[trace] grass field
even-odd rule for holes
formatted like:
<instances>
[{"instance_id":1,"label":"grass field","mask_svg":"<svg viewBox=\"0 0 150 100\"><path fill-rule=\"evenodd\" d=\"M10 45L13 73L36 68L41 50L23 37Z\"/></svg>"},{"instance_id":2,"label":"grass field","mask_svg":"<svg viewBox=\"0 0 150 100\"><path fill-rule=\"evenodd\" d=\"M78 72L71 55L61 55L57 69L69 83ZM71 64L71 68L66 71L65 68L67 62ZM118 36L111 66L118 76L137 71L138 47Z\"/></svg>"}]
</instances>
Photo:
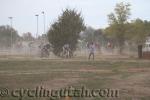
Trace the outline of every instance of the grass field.
<instances>
[{"instance_id":1,"label":"grass field","mask_svg":"<svg viewBox=\"0 0 150 100\"><path fill-rule=\"evenodd\" d=\"M100 59L98 59L94 61L90 61L83 59L70 59L72 60L66 59L35 59L27 58L23 59L17 58L9 58L11 59L4 58L6 59L2 58L0 60L0 89L2 88L6 88L10 90L19 89L19 88L32 89L38 86L41 86L47 89L59 89L71 86L78 87L84 86L89 89L103 89L107 88L114 89L118 89L119 91L119 97L117 98L107 98L99 97L93 98L95 97L87 98L77 98L67 99L70 100L150 100L150 61L146 60L141 60L129 58L122 58L118 59L118 58L114 59L112 56L112 58ZM21 99L24 100L51 100L48 98L42 98L28 97L26 96ZM10 96L2 97L2 95L1 95L0 100L19 100L19 98ZM52 100L65 100L64 98L56 99L58 98ZM1 93L1 89L0 92Z\"/></svg>"}]
</instances>

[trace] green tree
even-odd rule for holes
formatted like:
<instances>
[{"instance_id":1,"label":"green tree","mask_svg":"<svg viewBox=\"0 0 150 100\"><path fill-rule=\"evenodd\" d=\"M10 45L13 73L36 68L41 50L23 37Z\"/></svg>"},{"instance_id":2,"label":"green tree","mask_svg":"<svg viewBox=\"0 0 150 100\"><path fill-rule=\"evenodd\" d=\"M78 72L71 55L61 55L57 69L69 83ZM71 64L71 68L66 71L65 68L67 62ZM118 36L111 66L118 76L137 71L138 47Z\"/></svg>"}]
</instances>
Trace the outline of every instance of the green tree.
<instances>
[{"instance_id":1,"label":"green tree","mask_svg":"<svg viewBox=\"0 0 150 100\"><path fill-rule=\"evenodd\" d=\"M116 40L117 44L120 49L120 53L122 53L123 48L125 40L125 35L127 31L127 26L126 28L128 21L128 19L130 15L130 5L129 3L125 3L121 2L121 3L116 4L115 10L114 8L115 13L112 13L108 15L109 25L110 26L105 29L107 30L105 30L108 35L109 36Z\"/></svg>"},{"instance_id":2,"label":"green tree","mask_svg":"<svg viewBox=\"0 0 150 100\"><path fill-rule=\"evenodd\" d=\"M65 44L69 44L72 51L75 51L76 49L76 45L80 36L80 32L85 29L85 25L84 24L82 16L81 18L81 13L77 13L77 11L76 10L66 9L67 10L63 11L62 15L60 15L57 21L53 24L52 25L48 32L48 39L49 41L52 45L54 49L53 52L55 55L60 56L61 51L62 53L62 48L64 45Z\"/></svg>"},{"instance_id":3,"label":"green tree","mask_svg":"<svg viewBox=\"0 0 150 100\"><path fill-rule=\"evenodd\" d=\"M147 36L150 35L150 22L145 20L146 21L144 21L140 19L137 19L132 21L130 22L132 23L128 24L128 34L126 35L129 41L134 43L138 45L139 44L143 44L144 43Z\"/></svg>"},{"instance_id":4,"label":"green tree","mask_svg":"<svg viewBox=\"0 0 150 100\"><path fill-rule=\"evenodd\" d=\"M9 26L0 26L0 47L10 47L11 45L11 33L12 35L12 43L15 44L15 42L21 37L17 34L19 33L14 29Z\"/></svg>"}]
</instances>

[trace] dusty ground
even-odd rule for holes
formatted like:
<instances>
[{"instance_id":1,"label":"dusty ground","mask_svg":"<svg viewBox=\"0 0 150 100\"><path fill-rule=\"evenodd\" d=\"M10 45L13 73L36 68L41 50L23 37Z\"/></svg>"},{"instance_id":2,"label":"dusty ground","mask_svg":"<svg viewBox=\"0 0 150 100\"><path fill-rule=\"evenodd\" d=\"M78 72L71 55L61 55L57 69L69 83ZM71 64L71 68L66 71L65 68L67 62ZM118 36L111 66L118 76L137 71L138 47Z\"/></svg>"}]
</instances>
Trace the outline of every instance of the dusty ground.
<instances>
[{"instance_id":1,"label":"dusty ground","mask_svg":"<svg viewBox=\"0 0 150 100\"><path fill-rule=\"evenodd\" d=\"M89 89L104 89L102 88L118 89L119 91L119 97L117 98L105 98L101 97L93 98L72 98L72 100L150 100L150 61L148 60L141 60L134 58L130 58L126 56L119 56L111 55L113 56L106 55L104 56L98 57L93 61L88 61L86 57L75 58L69 59L60 59L56 58L52 59L45 59L26 57L15 57L1 56L0 59L0 88L6 88L10 90L21 88L33 89L38 86L41 86L47 89L59 89L69 87L69 86L80 87L84 86ZM2 97L1 95L0 100L19 100L19 98L10 96ZM49 100L49 98L30 98L26 96L22 99L25 100ZM53 99L56 100L60 100L60 99ZM64 99L62 97L61 100Z\"/></svg>"}]
</instances>

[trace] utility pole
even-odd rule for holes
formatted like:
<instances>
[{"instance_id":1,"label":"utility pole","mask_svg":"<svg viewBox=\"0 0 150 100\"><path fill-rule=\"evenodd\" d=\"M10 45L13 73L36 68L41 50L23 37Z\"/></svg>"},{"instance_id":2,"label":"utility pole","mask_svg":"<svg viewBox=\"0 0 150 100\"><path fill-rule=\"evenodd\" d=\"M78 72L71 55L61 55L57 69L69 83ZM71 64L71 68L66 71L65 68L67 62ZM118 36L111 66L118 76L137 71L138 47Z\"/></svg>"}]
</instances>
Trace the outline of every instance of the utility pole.
<instances>
[{"instance_id":1,"label":"utility pole","mask_svg":"<svg viewBox=\"0 0 150 100\"><path fill-rule=\"evenodd\" d=\"M37 17L37 29L36 38L38 38L38 16L40 15L36 14L38 15L34 15Z\"/></svg>"},{"instance_id":2,"label":"utility pole","mask_svg":"<svg viewBox=\"0 0 150 100\"><path fill-rule=\"evenodd\" d=\"M45 13L46 12L42 11L43 17L43 30L44 28L43 34L45 34Z\"/></svg>"},{"instance_id":3,"label":"utility pole","mask_svg":"<svg viewBox=\"0 0 150 100\"><path fill-rule=\"evenodd\" d=\"M13 17L7 17L10 19L10 23L11 31L10 29L11 33L10 35L11 41L11 50L12 52L13 42L13 36L12 32L13 26L12 27L13 21Z\"/></svg>"}]
</instances>

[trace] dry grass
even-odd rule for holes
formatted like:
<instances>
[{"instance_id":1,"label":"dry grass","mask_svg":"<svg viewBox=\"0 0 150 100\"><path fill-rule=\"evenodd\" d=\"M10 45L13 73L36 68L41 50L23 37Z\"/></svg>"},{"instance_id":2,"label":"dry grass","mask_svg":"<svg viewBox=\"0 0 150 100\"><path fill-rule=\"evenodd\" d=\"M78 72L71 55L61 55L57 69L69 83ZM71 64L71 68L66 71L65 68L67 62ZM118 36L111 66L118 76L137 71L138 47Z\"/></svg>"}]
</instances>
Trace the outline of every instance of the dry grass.
<instances>
[{"instance_id":1,"label":"dry grass","mask_svg":"<svg viewBox=\"0 0 150 100\"><path fill-rule=\"evenodd\" d=\"M29 57L29 58L8 57L2 58L1 56L0 63L0 87L6 87L10 89L23 88L34 88L37 86L42 86L46 88L47 89L59 89L64 88L69 86L73 86L78 87L85 86L89 89L93 89L93 88L97 89L106 88L118 89L120 90L120 94L119 98L71 98L74 100L149 100L150 98L150 94L149 96L150 90L150 62L147 60L141 60L124 57L119 57L119 59L117 58L118 56L109 57L109 56L97 57L96 61L88 61L85 57L85 59L76 58L70 59L45 59L33 58ZM31 98L25 97L24 100L48 100L48 98ZM2 100L18 100L18 98L10 97L4 97L6 98L2 98ZM0 99L1 100L1 96Z\"/></svg>"}]
</instances>

